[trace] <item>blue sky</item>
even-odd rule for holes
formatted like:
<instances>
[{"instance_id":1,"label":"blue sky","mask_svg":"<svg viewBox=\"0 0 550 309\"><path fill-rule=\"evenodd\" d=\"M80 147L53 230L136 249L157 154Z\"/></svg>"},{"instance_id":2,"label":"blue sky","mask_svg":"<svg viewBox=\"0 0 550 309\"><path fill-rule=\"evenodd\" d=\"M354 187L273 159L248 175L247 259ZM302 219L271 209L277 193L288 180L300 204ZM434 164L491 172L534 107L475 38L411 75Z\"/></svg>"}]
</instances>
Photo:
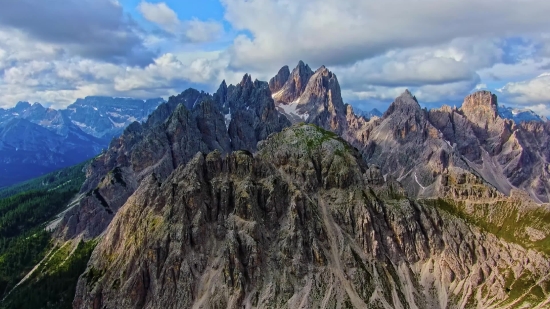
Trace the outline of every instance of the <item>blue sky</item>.
<instances>
[{"instance_id":1,"label":"blue sky","mask_svg":"<svg viewBox=\"0 0 550 309\"><path fill-rule=\"evenodd\" d=\"M21 101L41 102L57 107L63 107L86 95L106 95L144 98L173 95L191 87L213 92L223 79L236 84L246 72L261 80L268 80L284 65L294 67L301 59L315 69L324 64L338 76L344 100L363 110L384 109L405 89L411 89L423 106L460 105L465 96L476 90L486 89L498 94L500 104L532 109L541 114L550 115L550 23L546 13L550 11L550 2L541 0L416 0L401 0L227 0L177 1L107 0L55 0L48 2L33 0L6 0L0 13L0 107L10 107Z\"/></svg>"}]
</instances>

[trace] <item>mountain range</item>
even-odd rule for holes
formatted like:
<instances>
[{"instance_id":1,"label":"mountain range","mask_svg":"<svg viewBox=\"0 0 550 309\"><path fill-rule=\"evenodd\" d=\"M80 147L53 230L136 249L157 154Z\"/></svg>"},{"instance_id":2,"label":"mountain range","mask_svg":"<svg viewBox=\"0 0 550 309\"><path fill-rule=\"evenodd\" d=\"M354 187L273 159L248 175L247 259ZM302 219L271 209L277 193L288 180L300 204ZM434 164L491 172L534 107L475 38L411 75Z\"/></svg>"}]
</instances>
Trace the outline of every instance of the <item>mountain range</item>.
<instances>
[{"instance_id":1,"label":"mountain range","mask_svg":"<svg viewBox=\"0 0 550 309\"><path fill-rule=\"evenodd\" d=\"M380 117L384 114L376 108L371 109L373 110L368 111L356 110L356 113L359 115L364 117L368 119L375 117Z\"/></svg>"},{"instance_id":2,"label":"mountain range","mask_svg":"<svg viewBox=\"0 0 550 309\"><path fill-rule=\"evenodd\" d=\"M379 118L358 115L343 101L337 76L323 66L314 71L302 61L291 71L286 65L268 82L254 80L247 73L237 85L222 83L214 95L189 89L159 105L144 122L134 122L87 166L86 177L79 194L55 224L51 224L58 245L48 256L67 255L82 242L97 244L77 284L72 308L546 308L550 302L550 204L550 154L550 122L542 120L517 122L501 116L496 95L484 90L468 95L460 108L446 106L431 110L423 109L410 91L403 92Z\"/></svg>"},{"instance_id":3,"label":"mountain range","mask_svg":"<svg viewBox=\"0 0 550 309\"><path fill-rule=\"evenodd\" d=\"M541 116L532 111L533 110L508 107L503 105L498 107L498 113L502 118L511 119L518 123L525 121L534 121L545 122L549 120L545 116Z\"/></svg>"},{"instance_id":4,"label":"mountain range","mask_svg":"<svg viewBox=\"0 0 550 309\"><path fill-rule=\"evenodd\" d=\"M39 103L19 102L15 107L8 109L0 109L0 187L6 186L41 175L60 168L76 164L99 154L102 149L107 148L112 138L119 135L127 125L135 121L145 121L147 117L163 100L159 99L144 100L104 97L88 97L78 100L61 111L50 108L46 108Z\"/></svg>"}]
</instances>

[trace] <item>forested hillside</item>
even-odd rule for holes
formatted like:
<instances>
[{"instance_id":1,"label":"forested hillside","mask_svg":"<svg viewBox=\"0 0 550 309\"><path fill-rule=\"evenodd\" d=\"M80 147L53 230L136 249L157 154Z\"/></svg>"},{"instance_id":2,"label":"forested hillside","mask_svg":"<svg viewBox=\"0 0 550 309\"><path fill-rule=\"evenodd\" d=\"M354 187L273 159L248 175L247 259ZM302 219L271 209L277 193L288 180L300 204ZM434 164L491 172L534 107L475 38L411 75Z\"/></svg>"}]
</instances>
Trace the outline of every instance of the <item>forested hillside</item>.
<instances>
[{"instance_id":1,"label":"forested hillside","mask_svg":"<svg viewBox=\"0 0 550 309\"><path fill-rule=\"evenodd\" d=\"M89 255L93 246L93 242L73 244L75 248L69 244L61 246L57 245L52 241L50 232L45 229L47 223L67 207L69 203L77 194L85 178L84 170L86 162L10 187L0 190L0 293L2 300L0 308L70 308L74 287L76 280L85 267ZM38 265L35 271L20 285L15 290L14 288L33 268Z\"/></svg>"}]
</instances>

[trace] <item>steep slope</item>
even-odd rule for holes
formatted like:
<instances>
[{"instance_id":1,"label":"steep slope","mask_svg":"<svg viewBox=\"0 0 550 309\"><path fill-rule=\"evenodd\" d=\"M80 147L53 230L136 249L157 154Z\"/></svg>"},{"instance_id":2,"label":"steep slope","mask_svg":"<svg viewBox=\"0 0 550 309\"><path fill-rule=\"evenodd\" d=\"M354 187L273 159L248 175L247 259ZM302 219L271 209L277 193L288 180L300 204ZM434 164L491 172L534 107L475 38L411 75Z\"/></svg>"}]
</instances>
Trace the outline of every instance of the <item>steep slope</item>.
<instances>
[{"instance_id":1,"label":"steep slope","mask_svg":"<svg viewBox=\"0 0 550 309\"><path fill-rule=\"evenodd\" d=\"M310 67L302 61L300 61L295 69L293 69L292 73L288 74L288 66L283 67L274 78L270 80L269 84L270 90L273 94L273 98L278 102L282 102L284 104L289 104L295 101L303 94L310 79L314 74Z\"/></svg>"},{"instance_id":2,"label":"steep slope","mask_svg":"<svg viewBox=\"0 0 550 309\"><path fill-rule=\"evenodd\" d=\"M312 125L296 125L270 137L260 144L255 155L240 150L223 156L220 151L198 153L186 164L179 165L164 181L150 174L120 210L93 253L86 272L80 277L73 308L441 308L542 307L547 304L550 263L542 254L501 240L431 204L407 199L401 186L393 180L385 181L377 167L365 165L356 150L334 134Z\"/></svg>"},{"instance_id":3,"label":"steep slope","mask_svg":"<svg viewBox=\"0 0 550 309\"><path fill-rule=\"evenodd\" d=\"M146 177L152 175L161 182L177 167L188 162L197 151L207 152L218 150L224 153L240 149L254 151L258 142L272 133L280 131L289 124L285 117L277 113L266 82L252 82L249 75L245 75L242 82L235 86L231 86L226 101L220 102L218 95L214 96L191 89L169 99L167 103L161 104L143 125L136 122L130 125L118 139L113 140L107 152L98 157L90 165L86 182L82 188L82 193L86 193L79 205L67 213L56 233L61 238L68 239L81 235L85 238L92 238L101 234L109 224L115 214ZM231 120L227 127L224 105L229 107Z\"/></svg>"}]
</instances>

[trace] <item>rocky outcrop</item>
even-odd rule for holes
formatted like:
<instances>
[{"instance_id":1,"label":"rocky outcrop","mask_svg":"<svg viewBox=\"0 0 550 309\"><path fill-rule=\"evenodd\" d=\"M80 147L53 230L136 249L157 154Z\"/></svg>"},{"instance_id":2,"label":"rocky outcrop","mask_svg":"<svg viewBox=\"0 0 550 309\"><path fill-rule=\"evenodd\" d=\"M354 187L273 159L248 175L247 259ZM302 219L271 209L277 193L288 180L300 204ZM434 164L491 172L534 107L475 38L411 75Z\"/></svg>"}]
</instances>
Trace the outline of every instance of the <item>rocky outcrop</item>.
<instances>
[{"instance_id":1,"label":"rocky outcrop","mask_svg":"<svg viewBox=\"0 0 550 309\"><path fill-rule=\"evenodd\" d=\"M504 241L443 210L436 202L416 202L406 198L398 183L390 177L385 180L378 167L365 165L358 151L333 133L311 125L296 125L270 137L259 145L257 154L239 151L224 156L220 151L198 153L186 164L180 164L164 181L154 174L147 176L117 214L104 236L94 251L86 271L80 278L73 306L77 308L396 308L447 308L544 306L550 265L546 257L539 253ZM412 100L409 95L400 100Z\"/></svg>"},{"instance_id":2,"label":"rocky outcrop","mask_svg":"<svg viewBox=\"0 0 550 309\"><path fill-rule=\"evenodd\" d=\"M449 196L462 199L479 199L492 198L498 195L494 187L485 181L472 169L455 148L445 137L443 131L447 129L446 125L440 125L440 129L433 125L426 110L422 109L415 98L409 91L405 91L390 106L381 118L375 118L368 121L364 118L355 116L352 110L347 111L347 121L348 125L343 137L360 150L367 162L380 166L381 171L384 175L394 177L402 184L410 196L423 197L438 197ZM447 118L442 116L438 118L441 123L445 122ZM449 181L449 179L463 179L466 181Z\"/></svg>"},{"instance_id":3,"label":"rocky outcrop","mask_svg":"<svg viewBox=\"0 0 550 309\"><path fill-rule=\"evenodd\" d=\"M270 91L273 93L277 93L278 91L282 89L285 84L289 79L290 75L290 71L288 66L284 65L279 71L276 76L274 76L271 80L270 78L269 85Z\"/></svg>"},{"instance_id":4,"label":"rocky outcrop","mask_svg":"<svg viewBox=\"0 0 550 309\"><path fill-rule=\"evenodd\" d=\"M295 101L303 94L310 79L314 73L309 66L302 61L300 61L297 66L285 80L283 85L278 91L273 91L276 89L275 84L280 84L287 73L284 67L279 71L279 74L272 79L273 83L270 82L270 88L274 88L272 90L274 100L285 104L289 104ZM271 84L275 85L271 87Z\"/></svg>"},{"instance_id":5,"label":"rocky outcrop","mask_svg":"<svg viewBox=\"0 0 550 309\"><path fill-rule=\"evenodd\" d=\"M323 66L313 73L303 62L300 62L291 75L283 88L273 95L278 110L286 116L291 122L295 123L304 121L315 124L341 134L345 132L347 126L346 117L347 107L343 102L340 87L336 75Z\"/></svg>"},{"instance_id":6,"label":"rocky outcrop","mask_svg":"<svg viewBox=\"0 0 550 309\"><path fill-rule=\"evenodd\" d=\"M224 105L229 107L229 113L226 117L231 118L228 126L228 130L231 140L232 149L243 149L252 151L256 151L256 145L259 141L263 140L272 133L279 132L284 128L290 125L289 121L275 109L275 105L270 92L268 83L257 80L253 81L250 75L246 74L240 83L228 91L227 100Z\"/></svg>"},{"instance_id":7,"label":"rocky outcrop","mask_svg":"<svg viewBox=\"0 0 550 309\"><path fill-rule=\"evenodd\" d=\"M481 91L468 96L460 109L454 109L446 108L431 110L429 114L430 121L443 133L444 138L454 145L458 151L467 161L469 166L500 191L509 195L512 189L519 188L527 191L534 200L541 202L549 202L549 189L548 174L545 168L549 163L544 146L547 145L550 135L547 129L548 125L542 122L523 122L519 125L511 120L501 118L498 113L498 105L496 96L486 91Z\"/></svg>"},{"instance_id":8,"label":"rocky outcrop","mask_svg":"<svg viewBox=\"0 0 550 309\"><path fill-rule=\"evenodd\" d=\"M91 163L89 168L86 182L83 186L82 191L85 195L78 206L67 212L63 219L61 226L57 231L58 236L67 239L81 235L85 238L93 238L102 233L108 225L117 211L133 193L143 179L148 176L153 174L160 179L164 179L178 166L185 163L198 151L210 151L216 149L226 152L230 151L230 141L226 129L223 116L215 107L212 100L205 100L196 105L191 112L182 104L177 105L176 109L165 122L150 128L143 128L149 126L136 124L129 127L119 139L113 141L108 151L100 156Z\"/></svg>"}]
</instances>

